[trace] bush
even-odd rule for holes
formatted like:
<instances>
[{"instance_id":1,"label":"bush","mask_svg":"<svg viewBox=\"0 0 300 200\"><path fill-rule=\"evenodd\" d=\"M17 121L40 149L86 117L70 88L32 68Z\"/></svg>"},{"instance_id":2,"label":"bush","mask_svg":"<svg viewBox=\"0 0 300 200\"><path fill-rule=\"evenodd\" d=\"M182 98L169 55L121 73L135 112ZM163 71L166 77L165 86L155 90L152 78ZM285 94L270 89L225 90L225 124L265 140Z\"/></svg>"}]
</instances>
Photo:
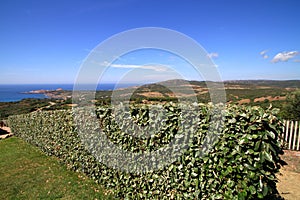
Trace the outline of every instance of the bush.
<instances>
[{"instance_id":1,"label":"bush","mask_svg":"<svg viewBox=\"0 0 300 200\"><path fill-rule=\"evenodd\" d=\"M284 119L292 120L296 120L296 121L300 120L300 90L298 90L292 93L287 96L287 103L283 108L283 116L286 118Z\"/></svg>"},{"instance_id":2,"label":"bush","mask_svg":"<svg viewBox=\"0 0 300 200\"><path fill-rule=\"evenodd\" d=\"M126 124L126 120L130 115L136 123L145 128L147 124L150 130L157 130L159 123L151 123L154 117L149 112L149 108L145 107L133 108L129 110L120 110L116 112L107 107L99 107L96 112L78 109L76 115L68 110L61 111L39 112L9 117L9 123L14 133L30 143L39 147L48 154L57 156L60 160L68 165L71 169L84 172L94 179L108 188L113 189L116 197L134 199L245 199L270 198L278 194L276 187L276 174L283 163L279 156L283 153L278 137L282 130L282 122L276 117L278 110L264 110L258 107L248 107L230 106L215 115L209 115L213 112L218 111L217 106L203 105L197 110L191 108L191 112L171 104L153 110L166 110L165 116L160 116L163 125L158 132L153 132L151 136L143 138L137 135L124 132L122 128L118 126L117 119L124 119L126 130L131 126ZM131 153L154 152L164 146L170 157L176 159L170 164L160 168L160 160L149 161L149 166L158 170L146 170L137 164L136 160L124 159L127 155L116 152L106 152L105 143L100 139L104 136L99 133L99 126L110 141L131 155ZM166 145L175 140L174 144L179 145L179 149L186 149L182 155L175 148L171 149ZM105 159L108 154L110 157L111 167L96 161ZM129 166L125 171L119 171L117 166ZM134 167L141 173L132 173L130 166ZM84 129L75 125L80 121ZM186 129L186 124L192 124L191 129ZM93 121L97 115L98 127ZM191 130L195 132L190 136L186 133ZM204 154L206 147L209 153ZM186 142L189 146L181 146ZM184 119L185 114L190 116ZM218 120L223 118L223 122ZM209 142L208 138L214 142Z\"/></svg>"}]
</instances>

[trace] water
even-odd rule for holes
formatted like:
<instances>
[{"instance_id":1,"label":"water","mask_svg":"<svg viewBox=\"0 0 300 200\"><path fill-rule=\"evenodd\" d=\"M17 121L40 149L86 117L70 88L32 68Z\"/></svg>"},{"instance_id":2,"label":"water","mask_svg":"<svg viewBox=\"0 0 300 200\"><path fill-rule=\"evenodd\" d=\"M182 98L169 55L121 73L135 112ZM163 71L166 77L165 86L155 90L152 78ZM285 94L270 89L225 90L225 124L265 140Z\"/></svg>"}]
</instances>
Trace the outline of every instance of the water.
<instances>
[{"instance_id":1,"label":"water","mask_svg":"<svg viewBox=\"0 0 300 200\"><path fill-rule=\"evenodd\" d=\"M39 99L48 98L43 94L26 94L23 92L28 92L34 90L42 90L40 89L49 90L55 90L59 88L61 88L64 90L73 90L73 84L23 84L21 85L0 85L0 102L10 102L19 101L26 98L34 98ZM97 90L112 90L115 88L115 84L112 84L109 83L105 84L101 84L97 86ZM137 85L139 84L121 84L123 85L118 85L117 88L123 88ZM87 85L86 86L81 89L83 89L92 88Z\"/></svg>"}]
</instances>

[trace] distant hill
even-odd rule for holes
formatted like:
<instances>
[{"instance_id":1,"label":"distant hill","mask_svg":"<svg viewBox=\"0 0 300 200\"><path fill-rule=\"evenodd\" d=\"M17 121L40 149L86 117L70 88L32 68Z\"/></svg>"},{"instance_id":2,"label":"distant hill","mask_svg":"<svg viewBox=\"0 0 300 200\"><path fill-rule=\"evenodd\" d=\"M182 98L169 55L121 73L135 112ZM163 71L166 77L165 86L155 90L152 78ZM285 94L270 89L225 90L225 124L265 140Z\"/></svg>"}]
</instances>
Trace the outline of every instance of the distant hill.
<instances>
[{"instance_id":1,"label":"distant hill","mask_svg":"<svg viewBox=\"0 0 300 200\"><path fill-rule=\"evenodd\" d=\"M262 103L275 102L283 103L290 92L300 88L300 80L288 80L284 81L274 80L236 80L221 82L190 81L179 79L165 81L151 84L147 84L137 87L129 89L122 89L121 97L130 97L131 100L141 100L158 101L166 100L166 101L195 96L202 102L210 102L210 95L208 86L213 86L215 90L225 88L227 102L232 103L244 104L244 103L257 105ZM133 89L134 91L132 96Z\"/></svg>"},{"instance_id":2,"label":"distant hill","mask_svg":"<svg viewBox=\"0 0 300 200\"><path fill-rule=\"evenodd\" d=\"M226 103L239 104L257 105L268 109L271 103L273 107L283 108L286 103L286 97L292 92L300 88L300 80L288 80L284 81L270 80L235 80L222 82L188 81L177 79L150 84L120 89L117 90L117 96L114 96L122 100L129 100L136 103L144 103L176 101L180 99L185 99L191 97L196 97L199 102L206 103L211 101L211 95L207 85L212 85L217 89L225 88L226 98ZM72 98L71 100L72 91L56 90L54 91L46 91L50 98L51 99L27 99L17 102L8 102L0 103L0 119L5 119L10 115L20 114L42 110L71 109L76 104L72 104ZM107 105L111 104L111 98L113 91L97 91L95 98L91 103L98 105Z\"/></svg>"},{"instance_id":3,"label":"distant hill","mask_svg":"<svg viewBox=\"0 0 300 200\"><path fill-rule=\"evenodd\" d=\"M146 84L139 87L140 91L152 89L160 89L165 90L161 88L164 86L164 85L171 88L186 88L191 86L194 88L200 88L207 89L207 84L213 84L226 87L224 88L226 89L257 89L262 88L260 89L272 88L291 89L295 89L300 88L300 80L282 80L284 81L278 80L233 80L221 82L203 81L194 81L196 80L188 81L180 79L175 79L173 80L164 81L160 82L151 84Z\"/></svg>"},{"instance_id":4,"label":"distant hill","mask_svg":"<svg viewBox=\"0 0 300 200\"><path fill-rule=\"evenodd\" d=\"M300 88L300 80L231 80L227 81L224 81L223 83L225 87L230 87L235 86L239 88L257 88L261 87L280 88ZM161 81L163 82L153 83L156 85L166 84L180 87L184 84L188 83L193 86L197 86L205 88L207 84L205 83L217 83L219 82L205 81L197 81L193 80L191 81L187 81L180 79L173 79L175 80ZM146 84L148 85L143 85L147 87L153 84Z\"/></svg>"},{"instance_id":5,"label":"distant hill","mask_svg":"<svg viewBox=\"0 0 300 200\"><path fill-rule=\"evenodd\" d=\"M228 84L236 84L241 85L256 86L261 86L261 87L265 86L270 87L287 88L300 88L300 80L235 80L231 81L226 81L223 83Z\"/></svg>"}]
</instances>

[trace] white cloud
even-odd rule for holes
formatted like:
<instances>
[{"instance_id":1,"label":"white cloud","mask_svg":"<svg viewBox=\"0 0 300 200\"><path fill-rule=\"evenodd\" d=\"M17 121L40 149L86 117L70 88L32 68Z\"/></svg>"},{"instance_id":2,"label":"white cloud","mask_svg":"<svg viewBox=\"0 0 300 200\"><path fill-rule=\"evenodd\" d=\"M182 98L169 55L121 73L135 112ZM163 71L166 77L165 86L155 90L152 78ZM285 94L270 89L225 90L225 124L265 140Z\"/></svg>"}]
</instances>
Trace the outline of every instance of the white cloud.
<instances>
[{"instance_id":1,"label":"white cloud","mask_svg":"<svg viewBox=\"0 0 300 200\"><path fill-rule=\"evenodd\" d=\"M115 68L119 68L136 69L142 69L153 70L159 72L163 72L168 71L168 67L160 65L142 65L126 64L112 64L109 66Z\"/></svg>"},{"instance_id":2,"label":"white cloud","mask_svg":"<svg viewBox=\"0 0 300 200\"><path fill-rule=\"evenodd\" d=\"M261 51L260 54L261 55L263 56L264 55L269 51L267 50L263 50L265 51Z\"/></svg>"},{"instance_id":3,"label":"white cloud","mask_svg":"<svg viewBox=\"0 0 300 200\"><path fill-rule=\"evenodd\" d=\"M217 58L219 56L218 53L214 52L210 53L208 53L207 56L212 59L213 58Z\"/></svg>"},{"instance_id":4,"label":"white cloud","mask_svg":"<svg viewBox=\"0 0 300 200\"><path fill-rule=\"evenodd\" d=\"M276 55L274 57L271 61L271 62L276 63L280 61L285 62L299 54L299 52L297 51L291 51L289 52L283 52L279 53Z\"/></svg>"},{"instance_id":5,"label":"white cloud","mask_svg":"<svg viewBox=\"0 0 300 200\"><path fill-rule=\"evenodd\" d=\"M269 56L267 55L263 55L264 60L265 59L269 58Z\"/></svg>"},{"instance_id":6,"label":"white cloud","mask_svg":"<svg viewBox=\"0 0 300 200\"><path fill-rule=\"evenodd\" d=\"M267 50L263 50L265 51L261 51L260 54L264 59L270 58L269 57L266 53L269 51Z\"/></svg>"},{"instance_id":7,"label":"white cloud","mask_svg":"<svg viewBox=\"0 0 300 200\"><path fill-rule=\"evenodd\" d=\"M299 59L295 59L294 62L298 62L296 63L300 62L300 60Z\"/></svg>"},{"instance_id":8,"label":"white cloud","mask_svg":"<svg viewBox=\"0 0 300 200\"><path fill-rule=\"evenodd\" d=\"M94 61L91 62L102 66L115 68L132 69L143 69L152 70L158 72L164 72L168 71L171 67L166 65L152 64L141 65L131 64L110 64L109 62L105 61L102 63L98 63Z\"/></svg>"}]
</instances>

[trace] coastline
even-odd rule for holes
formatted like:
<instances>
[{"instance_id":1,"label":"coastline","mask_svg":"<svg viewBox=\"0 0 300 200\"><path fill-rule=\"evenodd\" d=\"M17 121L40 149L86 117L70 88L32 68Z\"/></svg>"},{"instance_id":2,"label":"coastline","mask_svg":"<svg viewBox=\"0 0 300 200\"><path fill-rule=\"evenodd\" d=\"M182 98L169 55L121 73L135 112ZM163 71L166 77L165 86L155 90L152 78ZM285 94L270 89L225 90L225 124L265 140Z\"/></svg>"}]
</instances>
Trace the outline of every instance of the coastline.
<instances>
[{"instance_id":1,"label":"coastline","mask_svg":"<svg viewBox=\"0 0 300 200\"><path fill-rule=\"evenodd\" d=\"M24 94L42 94L46 96L47 98L54 99L61 99L65 100L72 97L72 93L71 91L63 90L62 88L58 88L54 90L47 90L43 89L27 91L28 92L21 92Z\"/></svg>"}]
</instances>

